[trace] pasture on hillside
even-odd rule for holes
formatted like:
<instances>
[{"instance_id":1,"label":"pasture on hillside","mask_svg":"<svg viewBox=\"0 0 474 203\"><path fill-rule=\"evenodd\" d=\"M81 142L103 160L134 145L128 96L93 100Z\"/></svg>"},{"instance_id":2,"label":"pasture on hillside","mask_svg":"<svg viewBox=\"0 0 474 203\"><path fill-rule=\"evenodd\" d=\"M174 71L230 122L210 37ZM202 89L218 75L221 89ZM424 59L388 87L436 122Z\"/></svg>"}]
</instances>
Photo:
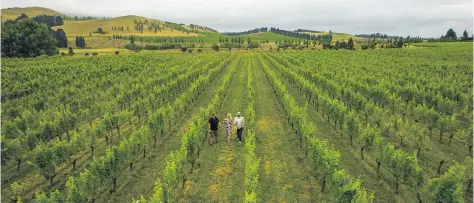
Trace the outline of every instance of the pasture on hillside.
<instances>
[{"instance_id":1,"label":"pasture on hillside","mask_svg":"<svg viewBox=\"0 0 474 203\"><path fill-rule=\"evenodd\" d=\"M472 202L472 185L473 59L472 42L458 43L423 43L406 49L338 50L239 51L171 52L128 52L115 55L83 56L43 56L35 58L2 58L2 202L21 200L27 202L117 202L222 202L432 202L444 194L446 188L452 189L454 197L465 202ZM208 120L213 112L223 121L228 112L234 117L240 111L245 119L242 143L237 142L235 128L228 143L222 125L219 129L218 144L208 144Z\"/></svg>"}]
</instances>

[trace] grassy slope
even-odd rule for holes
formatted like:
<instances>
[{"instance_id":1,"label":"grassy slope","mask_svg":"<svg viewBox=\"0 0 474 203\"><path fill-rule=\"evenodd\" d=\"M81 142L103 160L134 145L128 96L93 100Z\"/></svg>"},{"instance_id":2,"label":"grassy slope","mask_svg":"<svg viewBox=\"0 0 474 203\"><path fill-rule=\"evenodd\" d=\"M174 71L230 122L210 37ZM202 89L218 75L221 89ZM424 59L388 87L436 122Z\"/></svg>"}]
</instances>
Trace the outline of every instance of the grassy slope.
<instances>
[{"instance_id":1,"label":"grassy slope","mask_svg":"<svg viewBox=\"0 0 474 203\"><path fill-rule=\"evenodd\" d=\"M344 33L340 33L332 32L333 40L334 41L338 40L342 41L343 40L348 41L350 37L351 38L356 41L357 40L361 40L366 38L363 38L351 35L351 34ZM307 34L319 36L317 35L327 35L330 33L326 32L319 33L301 32Z\"/></svg>"},{"instance_id":2,"label":"grassy slope","mask_svg":"<svg viewBox=\"0 0 474 203\"><path fill-rule=\"evenodd\" d=\"M147 36L195 36L199 34L193 33L189 33L189 34L172 29L166 27L157 33L148 31L146 24L142 34L134 29L134 20L139 20L143 21L145 20L160 23L164 22L157 20L143 17L139 16L129 15L127 16L123 16L110 19L84 20L85 21L71 20L65 20L63 26L56 26L52 29L57 29L61 28L66 32L67 36L76 36L80 35L85 36L89 36L90 32L94 36L101 36L124 35ZM106 34L97 34L93 33L98 27L102 27ZM124 27L124 31L112 30L112 26ZM127 27L130 29L127 32Z\"/></svg>"},{"instance_id":3,"label":"grassy slope","mask_svg":"<svg viewBox=\"0 0 474 203\"><path fill-rule=\"evenodd\" d=\"M47 8L39 7L28 7L22 8L14 7L16 8L11 8L1 9L1 17L2 21L11 20L15 19L23 13L24 13L30 17L32 17L44 14L48 15L67 16L64 14Z\"/></svg>"},{"instance_id":4,"label":"grassy slope","mask_svg":"<svg viewBox=\"0 0 474 203\"><path fill-rule=\"evenodd\" d=\"M251 41L258 41L267 40L271 41L288 39L299 40L297 39L301 40L303 39L291 37L286 36L271 32L259 32L261 33L256 33L241 35L237 37L245 37L245 42L247 42L247 38L250 37ZM233 36L228 36L231 37Z\"/></svg>"}]
</instances>

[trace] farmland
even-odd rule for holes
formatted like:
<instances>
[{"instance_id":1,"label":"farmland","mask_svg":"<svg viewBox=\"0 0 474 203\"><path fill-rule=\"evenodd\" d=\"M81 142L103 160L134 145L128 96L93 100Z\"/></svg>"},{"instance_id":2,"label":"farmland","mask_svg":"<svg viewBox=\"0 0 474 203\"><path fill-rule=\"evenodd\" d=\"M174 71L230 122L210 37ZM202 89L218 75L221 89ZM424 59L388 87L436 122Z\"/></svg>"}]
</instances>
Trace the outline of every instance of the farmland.
<instances>
[{"instance_id":1,"label":"farmland","mask_svg":"<svg viewBox=\"0 0 474 203\"><path fill-rule=\"evenodd\" d=\"M195 202L362 202L433 202L448 184L464 202L472 202L472 67L473 60L472 43L438 43L404 49L378 49L362 51L337 50L231 51L182 53L177 51L163 52L130 52L111 55L62 57L57 56L26 59L2 58L2 201L44 202L48 199L53 202L129 202L134 199L142 201ZM207 143L208 119L214 111L222 122L227 114L241 112L245 118L244 143L237 143L235 131L228 143L223 128L219 128L219 142L211 146Z\"/></svg>"}]
</instances>

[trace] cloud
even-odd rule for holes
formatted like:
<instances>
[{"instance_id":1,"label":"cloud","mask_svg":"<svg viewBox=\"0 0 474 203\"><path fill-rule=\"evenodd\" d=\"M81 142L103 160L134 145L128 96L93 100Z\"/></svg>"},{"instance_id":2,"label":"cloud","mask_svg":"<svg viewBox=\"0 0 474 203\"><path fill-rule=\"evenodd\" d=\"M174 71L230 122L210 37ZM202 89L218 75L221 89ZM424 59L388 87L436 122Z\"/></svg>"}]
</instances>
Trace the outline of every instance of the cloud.
<instances>
[{"instance_id":1,"label":"cloud","mask_svg":"<svg viewBox=\"0 0 474 203\"><path fill-rule=\"evenodd\" d=\"M364 0L334 0L330 1L308 0L293 0L289 1L273 0L208 0L204 1L188 0L136 0L132 1L118 0L75 0L61 1L39 0L2 0L1 8L14 7L39 6L50 8L66 14L102 16L109 16L113 17L133 14L155 18L163 20L189 24L190 23L204 25L222 31L242 31L264 26L291 30L299 28L343 32L354 34L379 32L391 35L437 37L444 33L451 27L460 34L466 28L470 34L473 30L473 4L471 0L410 0L388 1Z\"/></svg>"}]
</instances>

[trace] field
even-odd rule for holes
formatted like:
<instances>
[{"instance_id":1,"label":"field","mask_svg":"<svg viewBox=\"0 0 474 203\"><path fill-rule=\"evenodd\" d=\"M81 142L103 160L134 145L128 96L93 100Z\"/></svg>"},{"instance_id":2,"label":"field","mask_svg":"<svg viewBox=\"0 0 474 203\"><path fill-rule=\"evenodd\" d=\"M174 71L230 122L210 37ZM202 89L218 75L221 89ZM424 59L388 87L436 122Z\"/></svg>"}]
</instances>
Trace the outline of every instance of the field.
<instances>
[{"instance_id":1,"label":"field","mask_svg":"<svg viewBox=\"0 0 474 203\"><path fill-rule=\"evenodd\" d=\"M473 60L472 43L435 43L408 49L378 49L362 51L335 50L295 51L229 51L193 53L167 52L122 52L118 55L102 54L87 58L81 51L74 57L53 56L28 59L2 58L2 202L21 199L25 202L91 202L130 202L134 199L143 202L336 202L433 202L448 183L465 202L472 202L472 86ZM228 143L223 126L219 128L218 142L211 146L208 142L208 119L214 111L222 122L227 114L241 112L245 118L243 143L238 143L234 131ZM102 49L102 53L111 53L114 49Z\"/></svg>"}]
</instances>

